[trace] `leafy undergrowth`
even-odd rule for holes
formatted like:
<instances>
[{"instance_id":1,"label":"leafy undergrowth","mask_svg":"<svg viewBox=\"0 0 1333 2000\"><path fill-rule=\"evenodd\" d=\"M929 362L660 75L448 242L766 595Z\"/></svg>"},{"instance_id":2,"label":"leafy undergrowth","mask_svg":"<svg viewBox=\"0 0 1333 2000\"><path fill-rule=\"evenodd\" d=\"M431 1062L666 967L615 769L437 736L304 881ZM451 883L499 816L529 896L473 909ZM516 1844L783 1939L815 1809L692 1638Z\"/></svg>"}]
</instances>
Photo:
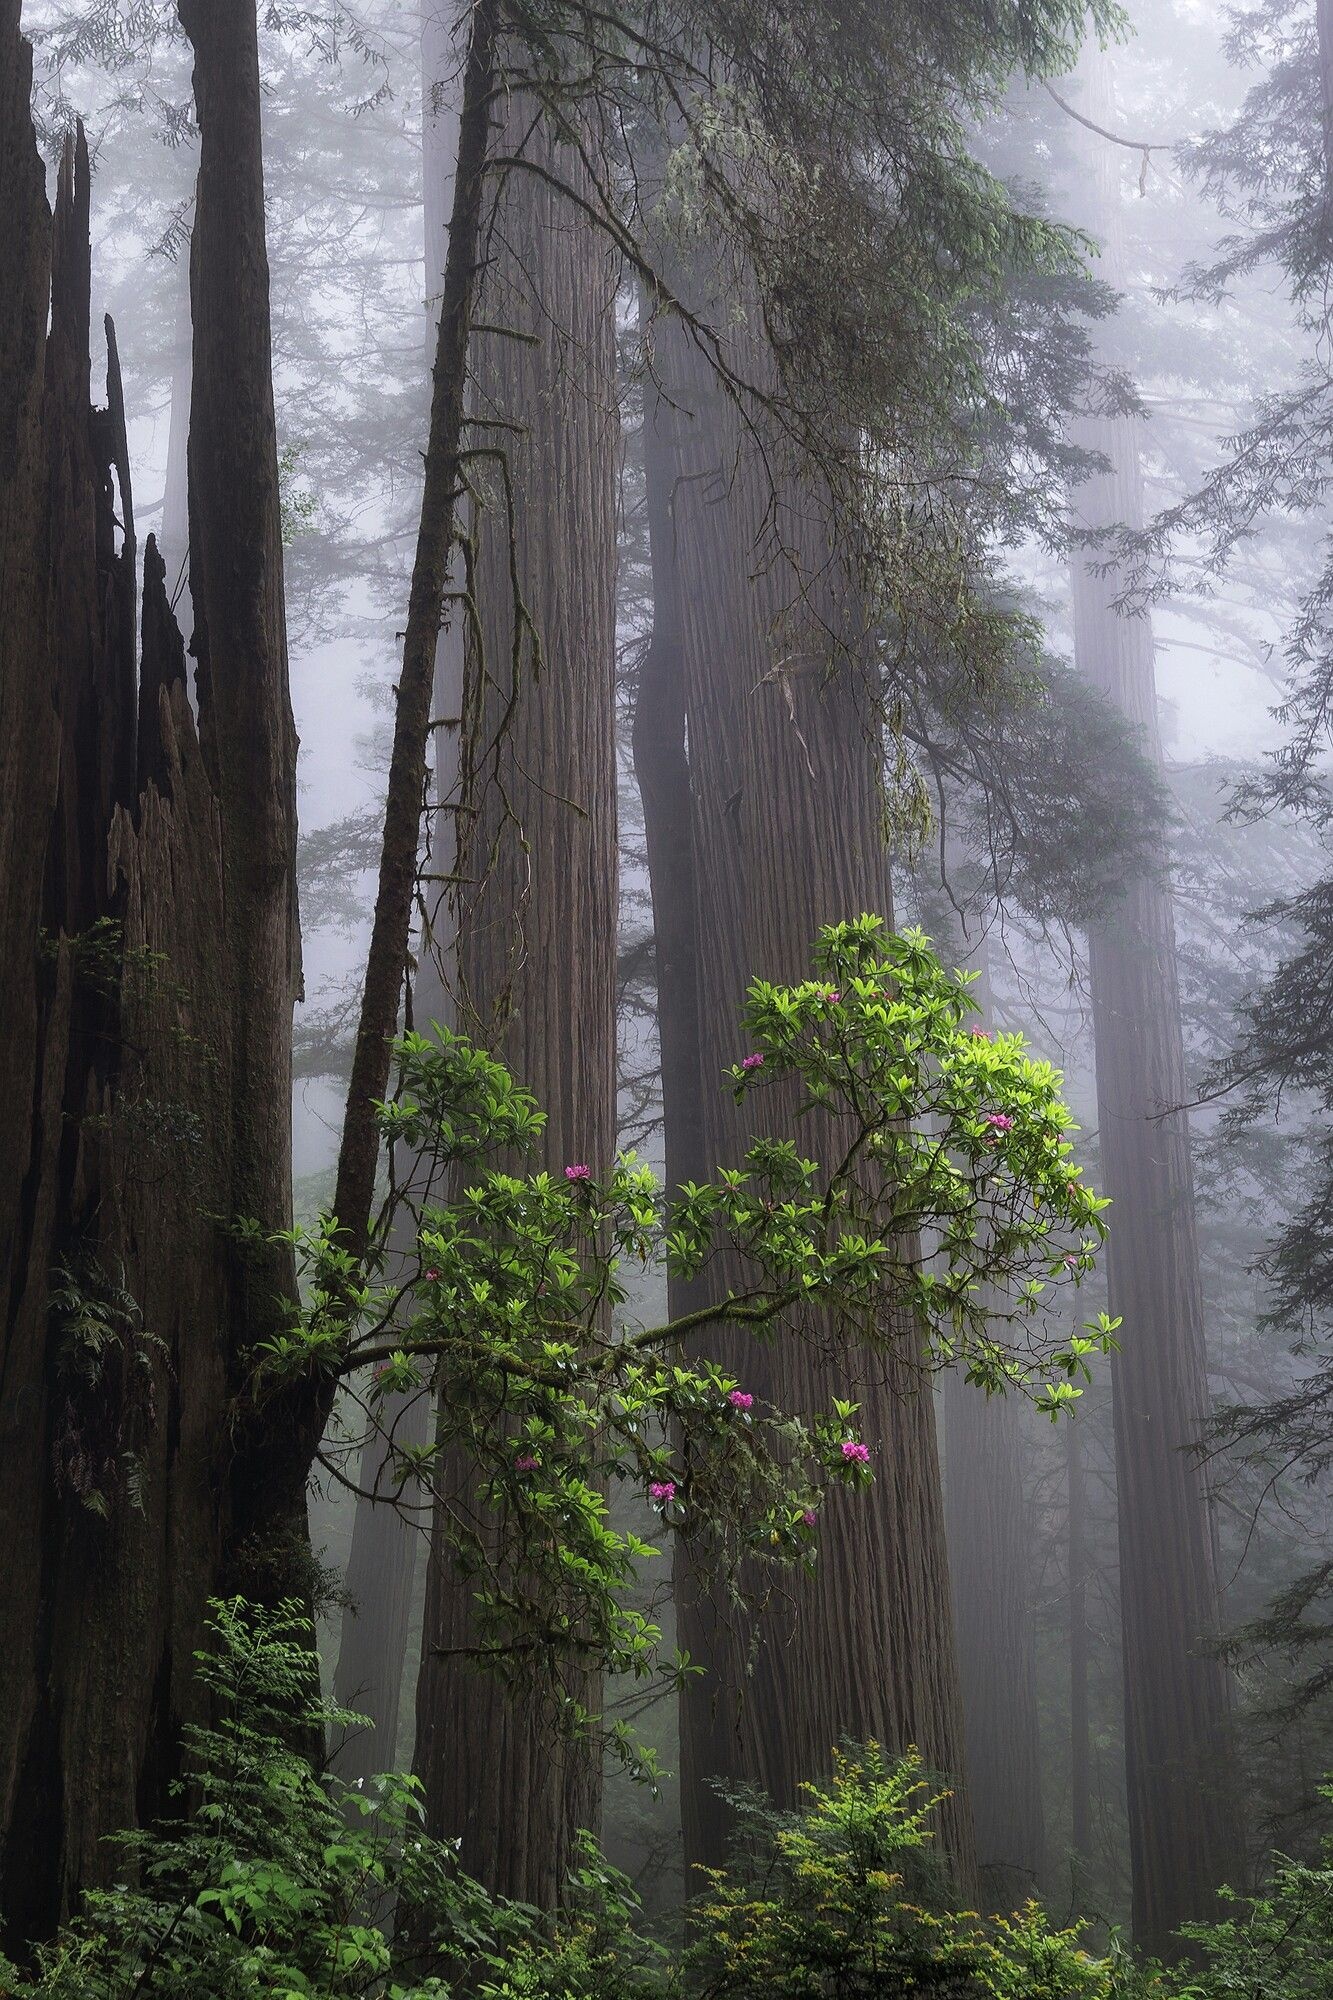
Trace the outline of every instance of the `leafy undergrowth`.
<instances>
[{"instance_id":1,"label":"leafy undergrowth","mask_svg":"<svg viewBox=\"0 0 1333 2000\"><path fill-rule=\"evenodd\" d=\"M123 1880L87 1898L80 1916L23 1971L0 1967L11 2000L260 2000L429 2000L459 1993L483 2000L1006 2000L1206 2000L1333 1995L1333 1868L1277 1863L1266 1895L1233 1901L1227 1920L1189 1933L1195 1962L1174 1972L1139 1968L1123 1948L1089 1952L1080 1926L1056 1930L1035 1901L1012 1915L985 1918L956 1906L930 1840L937 1793L913 1756L893 1760L874 1744L838 1754L829 1780L807 1788L798 1811L782 1813L755 1794L734 1794L735 1858L726 1870L709 1872L686 1914L683 1949L672 1952L650 1935L630 1885L587 1840L558 1919L491 1897L458 1869L454 1844L428 1838L416 1781L392 1774L361 1787L316 1774L291 1742L305 1729L346 1724L321 1701L305 1625L294 1607L262 1614L238 1601L214 1606L211 1649L199 1659L214 1721L190 1731L179 1818L120 1842Z\"/></svg>"}]
</instances>

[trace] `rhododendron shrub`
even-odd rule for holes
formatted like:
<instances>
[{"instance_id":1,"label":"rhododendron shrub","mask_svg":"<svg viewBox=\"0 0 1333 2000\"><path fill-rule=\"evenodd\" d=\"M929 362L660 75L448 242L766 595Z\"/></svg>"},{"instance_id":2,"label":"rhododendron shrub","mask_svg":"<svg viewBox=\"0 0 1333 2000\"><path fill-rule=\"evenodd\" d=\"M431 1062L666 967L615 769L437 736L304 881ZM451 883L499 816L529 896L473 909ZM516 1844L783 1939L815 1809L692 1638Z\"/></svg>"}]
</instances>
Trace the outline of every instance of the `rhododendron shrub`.
<instances>
[{"instance_id":1,"label":"rhododendron shrub","mask_svg":"<svg viewBox=\"0 0 1333 2000\"><path fill-rule=\"evenodd\" d=\"M649 1527L686 1537L730 1580L815 1561L824 1498L831 1485L868 1486L876 1476L877 1439L861 1435L850 1397L811 1418L768 1405L706 1354L710 1329L743 1326L759 1341L828 1339L830 1323L856 1362L909 1338L923 1369L958 1366L983 1393L1020 1392L1056 1416L1113 1334L1105 1319L1075 1335L1044 1309L1048 1290L1080 1282L1104 1238L1103 1207L1074 1164L1059 1076L1015 1035L975 1036L967 976L947 971L920 932L896 934L870 915L821 932L809 983L753 983L728 1084L740 1098L779 1089L796 1122L810 1105L833 1115L841 1157L816 1163L789 1138L764 1136L712 1180L667 1192L634 1155L523 1174L506 1165L541 1138L542 1112L499 1062L449 1030L407 1034L397 1046L397 1094L379 1113L392 1152L418 1163L385 1214L410 1202L418 1256L411 1268L356 1276L332 1221L296 1238L306 1274L305 1305L260 1355L256 1394L276 1393L302 1370L330 1370L343 1381L339 1427L321 1455L333 1476L345 1476L368 1432L414 1396L432 1398L440 1417L428 1445L390 1449L386 1476L404 1505L435 1524L474 1590L480 1661L548 1703L553 1720L575 1730L589 1720L566 1690L578 1670L679 1677L689 1664L667 1656L639 1586L659 1553ZM630 1311L627 1272L660 1262L681 1278L700 1278L723 1249L739 1279L717 1302L657 1325ZM643 1496L642 1534L612 1524L608 1495L627 1488Z\"/></svg>"}]
</instances>

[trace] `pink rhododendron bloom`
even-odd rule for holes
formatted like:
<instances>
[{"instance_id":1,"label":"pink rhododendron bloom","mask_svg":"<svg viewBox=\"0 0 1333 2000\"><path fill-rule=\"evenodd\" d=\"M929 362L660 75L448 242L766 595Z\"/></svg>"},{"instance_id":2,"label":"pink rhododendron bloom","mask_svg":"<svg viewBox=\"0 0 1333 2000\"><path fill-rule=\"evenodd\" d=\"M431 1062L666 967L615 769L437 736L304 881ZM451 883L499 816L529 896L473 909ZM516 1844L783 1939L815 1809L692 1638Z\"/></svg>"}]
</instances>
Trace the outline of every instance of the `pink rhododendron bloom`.
<instances>
[{"instance_id":1,"label":"pink rhododendron bloom","mask_svg":"<svg viewBox=\"0 0 1333 2000\"><path fill-rule=\"evenodd\" d=\"M979 1025L973 1024L970 1029L970 1033L973 1038L989 1040L991 1039L990 1031Z\"/></svg>"},{"instance_id":2,"label":"pink rhododendron bloom","mask_svg":"<svg viewBox=\"0 0 1333 2000\"><path fill-rule=\"evenodd\" d=\"M811 1508L803 1510L802 1519L805 1525L812 1528L817 1523L817 1511Z\"/></svg>"},{"instance_id":3,"label":"pink rhododendron bloom","mask_svg":"<svg viewBox=\"0 0 1333 2000\"><path fill-rule=\"evenodd\" d=\"M854 1440L845 1440L840 1447L844 1461L863 1463L868 1462L870 1454L868 1445Z\"/></svg>"},{"instance_id":4,"label":"pink rhododendron bloom","mask_svg":"<svg viewBox=\"0 0 1333 2000\"><path fill-rule=\"evenodd\" d=\"M838 1004L841 1000L841 990L829 988L823 994L824 1001L828 1004Z\"/></svg>"},{"instance_id":5,"label":"pink rhododendron bloom","mask_svg":"<svg viewBox=\"0 0 1333 2000\"><path fill-rule=\"evenodd\" d=\"M431 1282L438 1281L440 1274L437 1268L430 1268L425 1271L424 1276L426 1281Z\"/></svg>"},{"instance_id":6,"label":"pink rhododendron bloom","mask_svg":"<svg viewBox=\"0 0 1333 2000\"><path fill-rule=\"evenodd\" d=\"M753 1394L737 1388L729 1392L727 1399L731 1406L738 1410L747 1411L752 1408L754 1401Z\"/></svg>"},{"instance_id":7,"label":"pink rhododendron bloom","mask_svg":"<svg viewBox=\"0 0 1333 2000\"><path fill-rule=\"evenodd\" d=\"M1013 1129L1014 1121L1011 1116L1001 1113L994 1113L987 1116L983 1121L984 1126L996 1132L1007 1132Z\"/></svg>"},{"instance_id":8,"label":"pink rhododendron bloom","mask_svg":"<svg viewBox=\"0 0 1333 2000\"><path fill-rule=\"evenodd\" d=\"M667 1503L675 1499L677 1490L676 1482L668 1480L651 1482L649 1489L650 1497L658 1503Z\"/></svg>"},{"instance_id":9,"label":"pink rhododendron bloom","mask_svg":"<svg viewBox=\"0 0 1333 2000\"><path fill-rule=\"evenodd\" d=\"M530 1472L539 1468L540 1462L539 1458L531 1453L523 1453L516 1457L514 1463L515 1470L519 1472Z\"/></svg>"},{"instance_id":10,"label":"pink rhododendron bloom","mask_svg":"<svg viewBox=\"0 0 1333 2000\"><path fill-rule=\"evenodd\" d=\"M591 1181L591 1170L588 1165L580 1163L568 1165L564 1168L565 1179L573 1183L585 1183Z\"/></svg>"},{"instance_id":11,"label":"pink rhododendron bloom","mask_svg":"<svg viewBox=\"0 0 1333 2000\"><path fill-rule=\"evenodd\" d=\"M740 1066L743 1071L748 1072L756 1070L764 1064L765 1058L764 1053L756 1052L750 1054L743 1058Z\"/></svg>"}]
</instances>

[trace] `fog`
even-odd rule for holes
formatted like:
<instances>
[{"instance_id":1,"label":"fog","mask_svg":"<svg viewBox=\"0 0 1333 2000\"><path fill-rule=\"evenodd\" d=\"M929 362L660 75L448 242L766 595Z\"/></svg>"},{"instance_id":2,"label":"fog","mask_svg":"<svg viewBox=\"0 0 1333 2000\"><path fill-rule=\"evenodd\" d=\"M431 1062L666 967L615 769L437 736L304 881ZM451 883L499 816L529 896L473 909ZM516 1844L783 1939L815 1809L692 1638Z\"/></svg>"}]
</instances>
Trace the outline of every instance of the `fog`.
<instances>
[{"instance_id":1,"label":"fog","mask_svg":"<svg viewBox=\"0 0 1333 2000\"><path fill-rule=\"evenodd\" d=\"M373 0L0 0L0 581L0 857L7 1008L2 1512L18 1555L2 1600L0 1913L17 1992L907 1993L953 1973L966 1993L1146 1993L1150 1959L1180 1964L1154 1992L1314 1992L1327 1951L1333 1063L1328 865L1333 0L1130 0L1126 10L988 0L599 7ZM209 1934L211 1890L285 1857L313 1914L301 1939L258 1898ZM282 1805L225 1790L238 1715ZM115 323L133 522L115 432L102 314ZM320 1924L375 1936L338 1985ZM382 1843L335 1885L338 1828ZM304 1969L282 1986L235 1944Z\"/></svg>"}]
</instances>

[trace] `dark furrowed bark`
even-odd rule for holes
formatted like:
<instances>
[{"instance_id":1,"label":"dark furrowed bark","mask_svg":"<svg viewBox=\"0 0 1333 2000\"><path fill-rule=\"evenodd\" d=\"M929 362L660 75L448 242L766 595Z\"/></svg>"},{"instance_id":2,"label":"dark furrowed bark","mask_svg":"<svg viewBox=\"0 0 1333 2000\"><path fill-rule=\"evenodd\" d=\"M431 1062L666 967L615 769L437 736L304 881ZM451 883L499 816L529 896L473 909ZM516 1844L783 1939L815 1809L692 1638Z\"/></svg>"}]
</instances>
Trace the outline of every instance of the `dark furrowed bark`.
<instances>
[{"instance_id":1,"label":"dark furrowed bark","mask_svg":"<svg viewBox=\"0 0 1333 2000\"><path fill-rule=\"evenodd\" d=\"M179 16L192 45L200 159L191 250L193 357L189 450L190 576L201 739L222 816L224 881L223 972L233 1002L229 1222L256 1221L267 1234L291 1226L291 1020L301 981L296 883L295 736L288 679L276 430L273 399L256 8L253 0L180 0ZM270 1449L281 1414L273 1411L242 1433L232 1477L231 1578L260 1596L304 1590L305 1476L285 1481L286 1455ZM252 1347L284 1326L296 1294L293 1252L264 1238L230 1244L233 1387L242 1388ZM280 1543L289 1549L266 1574Z\"/></svg>"},{"instance_id":2,"label":"dark furrowed bark","mask_svg":"<svg viewBox=\"0 0 1333 2000\"><path fill-rule=\"evenodd\" d=\"M26 105L31 73L13 5L0 9L0 218L11 276L0 304L0 560L7 616L0 642L0 841L7 1032L0 1039L0 1242L7 1315L0 1385L0 1510L10 1532L0 1645L0 1900L7 1929L21 1941L43 1934L118 1863L106 1835L164 1807L207 1595L216 1579L225 1398L224 1284L215 1219L226 1210L228 1027L214 960L222 913L219 819L179 677L180 654L149 543L142 693L134 691L133 528L114 332L108 328L108 410L89 408L88 171L81 137L65 152L53 222ZM94 1347L80 1334L83 1314L101 1315L107 1339Z\"/></svg>"},{"instance_id":3,"label":"dark furrowed bark","mask_svg":"<svg viewBox=\"0 0 1333 2000\"><path fill-rule=\"evenodd\" d=\"M470 473L479 495L477 589L485 653L469 652L464 757L471 762L477 820L459 832L463 880L458 893L459 1022L506 1060L548 1113L539 1161L558 1175L565 1164L586 1163L599 1178L610 1169L615 1143L615 946L617 903L614 736L616 391L614 341L615 261L553 182L581 180L576 154L536 129L523 151L554 179L510 169L496 200L484 297L485 324L515 330L478 336L474 374L476 415L518 429L478 429L487 445L502 439L504 472L493 457L474 460ZM461 1835L463 1864L495 1890L551 1906L575 1857L574 1836L600 1820L601 1752L595 1737L560 1741L532 1695L510 1695L454 1651L476 1643L469 1592L437 1538L430 1565L418 1705L417 1767L426 1785L429 1825L443 1837ZM504 106L496 144L509 154L529 135L533 106L518 96ZM512 489L514 570L532 632L515 625L506 475ZM595 1712L599 1684L571 1669L567 1691ZM442 1476L447 1487L466 1495L470 1469L452 1454Z\"/></svg>"}]
</instances>

